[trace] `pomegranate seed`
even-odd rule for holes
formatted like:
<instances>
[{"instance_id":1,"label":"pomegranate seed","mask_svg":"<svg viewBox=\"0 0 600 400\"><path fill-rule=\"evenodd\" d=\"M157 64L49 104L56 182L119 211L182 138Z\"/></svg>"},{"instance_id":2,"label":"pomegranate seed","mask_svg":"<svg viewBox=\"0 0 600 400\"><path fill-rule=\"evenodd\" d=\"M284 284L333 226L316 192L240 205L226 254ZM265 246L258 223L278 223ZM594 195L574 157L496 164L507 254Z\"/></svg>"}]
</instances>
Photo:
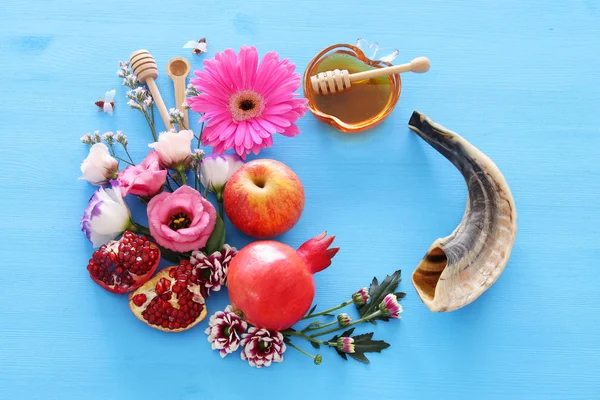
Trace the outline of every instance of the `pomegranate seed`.
<instances>
[{"instance_id":1,"label":"pomegranate seed","mask_svg":"<svg viewBox=\"0 0 600 400\"><path fill-rule=\"evenodd\" d=\"M145 294L138 294L132 298L133 303L137 306L140 307L146 302L147 298Z\"/></svg>"}]
</instances>

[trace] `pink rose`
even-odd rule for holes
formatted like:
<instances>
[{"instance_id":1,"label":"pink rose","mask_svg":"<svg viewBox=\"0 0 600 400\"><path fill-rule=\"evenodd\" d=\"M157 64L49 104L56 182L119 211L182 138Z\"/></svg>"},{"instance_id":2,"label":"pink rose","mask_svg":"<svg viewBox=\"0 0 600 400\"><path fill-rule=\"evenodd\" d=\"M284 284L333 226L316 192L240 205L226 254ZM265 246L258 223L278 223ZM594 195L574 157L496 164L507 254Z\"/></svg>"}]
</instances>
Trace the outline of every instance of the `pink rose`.
<instances>
[{"instance_id":1,"label":"pink rose","mask_svg":"<svg viewBox=\"0 0 600 400\"><path fill-rule=\"evenodd\" d=\"M123 171L118 174L118 178L121 188L121 192L123 197L130 194L146 197L151 197L160 191L165 183L167 174L167 170L161 169L158 152L154 151L149 153L142 163L135 166L129 166Z\"/></svg>"},{"instance_id":2,"label":"pink rose","mask_svg":"<svg viewBox=\"0 0 600 400\"><path fill-rule=\"evenodd\" d=\"M164 192L151 199L147 208L149 227L151 234L158 244L168 249L180 252L196 250L203 248L213 231L216 221L216 211L213 205L201 196L199 192L188 186L184 185L172 193Z\"/></svg>"}]
</instances>

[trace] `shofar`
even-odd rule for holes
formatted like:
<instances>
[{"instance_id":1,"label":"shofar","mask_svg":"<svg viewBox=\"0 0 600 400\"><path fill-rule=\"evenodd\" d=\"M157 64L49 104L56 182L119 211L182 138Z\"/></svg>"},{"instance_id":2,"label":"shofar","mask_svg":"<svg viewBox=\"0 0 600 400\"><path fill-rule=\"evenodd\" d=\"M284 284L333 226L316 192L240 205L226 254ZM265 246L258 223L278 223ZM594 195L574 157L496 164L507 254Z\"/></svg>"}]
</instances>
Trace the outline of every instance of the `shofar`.
<instances>
[{"instance_id":1,"label":"shofar","mask_svg":"<svg viewBox=\"0 0 600 400\"><path fill-rule=\"evenodd\" d=\"M412 275L412 281L421 299L430 310L438 312L456 310L474 301L495 282L504 269L510 256L517 229L515 204L506 180L493 161L463 138L457 134L434 122L423 114L414 111L409 122L409 128L417 134L457 167L465 179L468 190L467 206L462 221L451 235L435 240Z\"/></svg>"}]
</instances>

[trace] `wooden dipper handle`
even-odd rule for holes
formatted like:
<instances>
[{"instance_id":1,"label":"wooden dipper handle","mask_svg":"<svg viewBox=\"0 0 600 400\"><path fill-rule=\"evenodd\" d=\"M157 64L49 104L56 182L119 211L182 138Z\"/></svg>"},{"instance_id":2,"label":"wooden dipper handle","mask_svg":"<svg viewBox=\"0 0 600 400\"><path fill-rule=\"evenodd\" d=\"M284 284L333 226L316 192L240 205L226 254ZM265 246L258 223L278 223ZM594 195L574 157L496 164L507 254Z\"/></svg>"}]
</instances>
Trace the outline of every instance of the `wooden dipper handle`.
<instances>
[{"instance_id":1,"label":"wooden dipper handle","mask_svg":"<svg viewBox=\"0 0 600 400\"><path fill-rule=\"evenodd\" d=\"M312 88L314 92L324 95L330 94L346 90L350 88L353 82L356 83L362 81L366 81L370 79L392 75L407 72L423 73L428 71L430 67L430 61L425 57L417 57L408 63L400 65L375 69L367 71L350 74L348 70L341 70L337 69L316 74L310 78Z\"/></svg>"},{"instance_id":2,"label":"wooden dipper handle","mask_svg":"<svg viewBox=\"0 0 600 400\"><path fill-rule=\"evenodd\" d=\"M155 61L152 55L145 49L140 49L130 55L130 64L133 72L141 83L145 83L149 89L167 130L174 129L170 121L169 114L163 100L155 81L158 76L158 69Z\"/></svg>"},{"instance_id":3,"label":"wooden dipper handle","mask_svg":"<svg viewBox=\"0 0 600 400\"><path fill-rule=\"evenodd\" d=\"M189 129L188 110L182 106L186 96L186 79L191 71L191 64L186 58L180 57L171 59L167 64L166 69L168 76L174 81L174 90L177 109L181 110L184 116L183 120L185 129ZM179 130L183 129L180 125Z\"/></svg>"}]
</instances>

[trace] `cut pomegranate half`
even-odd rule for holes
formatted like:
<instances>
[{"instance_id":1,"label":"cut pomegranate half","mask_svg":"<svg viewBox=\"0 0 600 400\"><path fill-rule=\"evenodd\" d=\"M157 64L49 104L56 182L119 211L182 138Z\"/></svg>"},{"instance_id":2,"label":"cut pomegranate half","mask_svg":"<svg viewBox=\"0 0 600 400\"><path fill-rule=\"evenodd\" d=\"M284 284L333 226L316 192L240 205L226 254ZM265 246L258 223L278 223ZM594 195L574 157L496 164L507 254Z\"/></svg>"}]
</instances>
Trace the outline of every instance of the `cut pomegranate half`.
<instances>
[{"instance_id":1,"label":"cut pomegranate half","mask_svg":"<svg viewBox=\"0 0 600 400\"><path fill-rule=\"evenodd\" d=\"M191 328L204 319L207 313L205 306L205 301L201 287L194 273L192 273L193 268L189 261L182 261L179 266L168 267L162 270L128 297L130 298L129 306L136 317L153 328L168 332L180 332Z\"/></svg>"},{"instance_id":2,"label":"cut pomegranate half","mask_svg":"<svg viewBox=\"0 0 600 400\"><path fill-rule=\"evenodd\" d=\"M95 251L87 266L91 278L103 288L113 293L121 294L133 291L147 281L156 270L160 262L160 250L156 245L143 236L137 235L130 231L126 231L118 241L111 241Z\"/></svg>"}]
</instances>

